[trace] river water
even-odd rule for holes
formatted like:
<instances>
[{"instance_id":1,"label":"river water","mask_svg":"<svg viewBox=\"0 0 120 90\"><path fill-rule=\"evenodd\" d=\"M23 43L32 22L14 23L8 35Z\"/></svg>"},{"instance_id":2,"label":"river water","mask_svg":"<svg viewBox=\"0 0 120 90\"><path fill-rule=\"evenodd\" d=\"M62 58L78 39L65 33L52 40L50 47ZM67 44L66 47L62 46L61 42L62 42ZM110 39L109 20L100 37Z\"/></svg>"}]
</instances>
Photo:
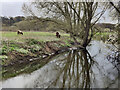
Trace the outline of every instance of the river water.
<instances>
[{"instance_id":1,"label":"river water","mask_svg":"<svg viewBox=\"0 0 120 90\"><path fill-rule=\"evenodd\" d=\"M113 64L107 58L107 56L115 52L116 48L112 45L103 43L102 41L92 41L88 47L87 46L87 50L71 50L68 52L63 53L58 55L54 57L51 61L41 68L35 71L30 74L23 74L6 80L1 82L0 83L2 83L2 88L118 88L118 71Z\"/></svg>"}]
</instances>

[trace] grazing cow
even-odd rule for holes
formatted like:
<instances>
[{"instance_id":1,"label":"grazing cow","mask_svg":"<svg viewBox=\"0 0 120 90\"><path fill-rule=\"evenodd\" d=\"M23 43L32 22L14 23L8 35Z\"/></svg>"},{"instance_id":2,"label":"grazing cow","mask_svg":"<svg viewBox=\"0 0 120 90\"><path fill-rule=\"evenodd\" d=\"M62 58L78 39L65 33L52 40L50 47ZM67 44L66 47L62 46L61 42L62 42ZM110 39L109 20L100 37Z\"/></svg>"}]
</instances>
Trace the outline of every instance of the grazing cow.
<instances>
[{"instance_id":1,"label":"grazing cow","mask_svg":"<svg viewBox=\"0 0 120 90\"><path fill-rule=\"evenodd\" d=\"M23 35L23 32L20 30L17 31L18 36L19 34Z\"/></svg>"},{"instance_id":2,"label":"grazing cow","mask_svg":"<svg viewBox=\"0 0 120 90\"><path fill-rule=\"evenodd\" d=\"M60 32L56 32L56 37L59 38L62 36L58 33Z\"/></svg>"}]
</instances>

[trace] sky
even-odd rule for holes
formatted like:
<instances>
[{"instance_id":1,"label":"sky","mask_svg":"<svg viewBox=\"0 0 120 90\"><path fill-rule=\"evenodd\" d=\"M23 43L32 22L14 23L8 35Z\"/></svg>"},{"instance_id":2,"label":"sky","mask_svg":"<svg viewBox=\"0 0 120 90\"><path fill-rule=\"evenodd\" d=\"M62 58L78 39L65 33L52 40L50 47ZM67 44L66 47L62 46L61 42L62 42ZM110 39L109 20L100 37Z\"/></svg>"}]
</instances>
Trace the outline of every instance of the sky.
<instances>
[{"instance_id":1,"label":"sky","mask_svg":"<svg viewBox=\"0 0 120 90\"><path fill-rule=\"evenodd\" d=\"M24 13L22 11L22 7L23 3L28 2L28 0L0 0L0 16L14 17L17 16L24 16ZM109 19L108 12L106 12L105 15L105 19L102 18L100 21L100 22L109 23L117 23L117 21L110 20L112 19L110 17Z\"/></svg>"},{"instance_id":2,"label":"sky","mask_svg":"<svg viewBox=\"0 0 120 90\"><path fill-rule=\"evenodd\" d=\"M24 15L22 11L22 6L23 2L2 2L2 6L1 10L2 10L0 14L0 16L7 16L7 17L11 16L15 17L16 16L23 16Z\"/></svg>"},{"instance_id":3,"label":"sky","mask_svg":"<svg viewBox=\"0 0 120 90\"><path fill-rule=\"evenodd\" d=\"M11 17L20 16L24 16L24 13L22 11L22 7L23 3L30 1L28 0L0 0L0 16L7 16L8 17L13 16Z\"/></svg>"}]
</instances>

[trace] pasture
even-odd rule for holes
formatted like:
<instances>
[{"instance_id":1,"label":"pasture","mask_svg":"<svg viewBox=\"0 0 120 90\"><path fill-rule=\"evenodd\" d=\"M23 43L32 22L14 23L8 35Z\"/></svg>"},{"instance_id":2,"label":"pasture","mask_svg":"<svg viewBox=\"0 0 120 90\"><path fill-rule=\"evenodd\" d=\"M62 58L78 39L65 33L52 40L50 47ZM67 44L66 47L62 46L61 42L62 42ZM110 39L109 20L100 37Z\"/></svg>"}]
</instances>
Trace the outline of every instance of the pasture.
<instances>
[{"instance_id":1,"label":"pasture","mask_svg":"<svg viewBox=\"0 0 120 90\"><path fill-rule=\"evenodd\" d=\"M23 41L23 43L25 39L35 39L39 41L50 41L63 40L66 38L69 38L69 34L61 33L59 34L61 34L61 38L56 38L55 34L57 33L53 32L24 32L23 31L24 35L17 35L17 32L0 32L0 36L2 36L2 41L10 40L19 41Z\"/></svg>"},{"instance_id":2,"label":"pasture","mask_svg":"<svg viewBox=\"0 0 120 90\"><path fill-rule=\"evenodd\" d=\"M0 50L0 59L2 59L2 64L8 64L10 60L11 63L11 59L12 60L16 58L14 57L16 54L11 56L11 54L17 53L18 56L19 55L25 56L28 55L30 57L34 56L41 55L41 53L49 53L51 52L49 48L48 50L46 43L47 42L51 42L50 46L52 43L53 47L51 48L54 48L59 49L58 48L63 46L67 46L69 45L68 40L70 39L69 34L61 33L59 34L61 34L61 38L57 38L55 32L33 32L35 31L31 32L23 32L23 35L18 35L17 32L7 32L3 31L5 32L0 32L0 40L2 44L0 44L1 45ZM62 40L65 44L61 43ZM53 42L51 41L55 41L55 43ZM47 48L47 50L45 49ZM34 54L35 53L37 54Z\"/></svg>"}]
</instances>

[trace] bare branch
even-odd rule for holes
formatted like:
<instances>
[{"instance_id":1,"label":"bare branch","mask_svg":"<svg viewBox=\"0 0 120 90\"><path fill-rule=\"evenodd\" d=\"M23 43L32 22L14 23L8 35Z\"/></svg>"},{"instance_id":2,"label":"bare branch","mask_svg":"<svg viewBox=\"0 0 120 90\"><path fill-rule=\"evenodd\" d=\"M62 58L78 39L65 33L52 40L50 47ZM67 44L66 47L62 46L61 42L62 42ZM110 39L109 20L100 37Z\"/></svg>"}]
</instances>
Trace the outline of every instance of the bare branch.
<instances>
[{"instance_id":1,"label":"bare branch","mask_svg":"<svg viewBox=\"0 0 120 90\"><path fill-rule=\"evenodd\" d=\"M119 14L120 16L120 9L119 9L115 6L113 2L109 2L115 9Z\"/></svg>"}]
</instances>

